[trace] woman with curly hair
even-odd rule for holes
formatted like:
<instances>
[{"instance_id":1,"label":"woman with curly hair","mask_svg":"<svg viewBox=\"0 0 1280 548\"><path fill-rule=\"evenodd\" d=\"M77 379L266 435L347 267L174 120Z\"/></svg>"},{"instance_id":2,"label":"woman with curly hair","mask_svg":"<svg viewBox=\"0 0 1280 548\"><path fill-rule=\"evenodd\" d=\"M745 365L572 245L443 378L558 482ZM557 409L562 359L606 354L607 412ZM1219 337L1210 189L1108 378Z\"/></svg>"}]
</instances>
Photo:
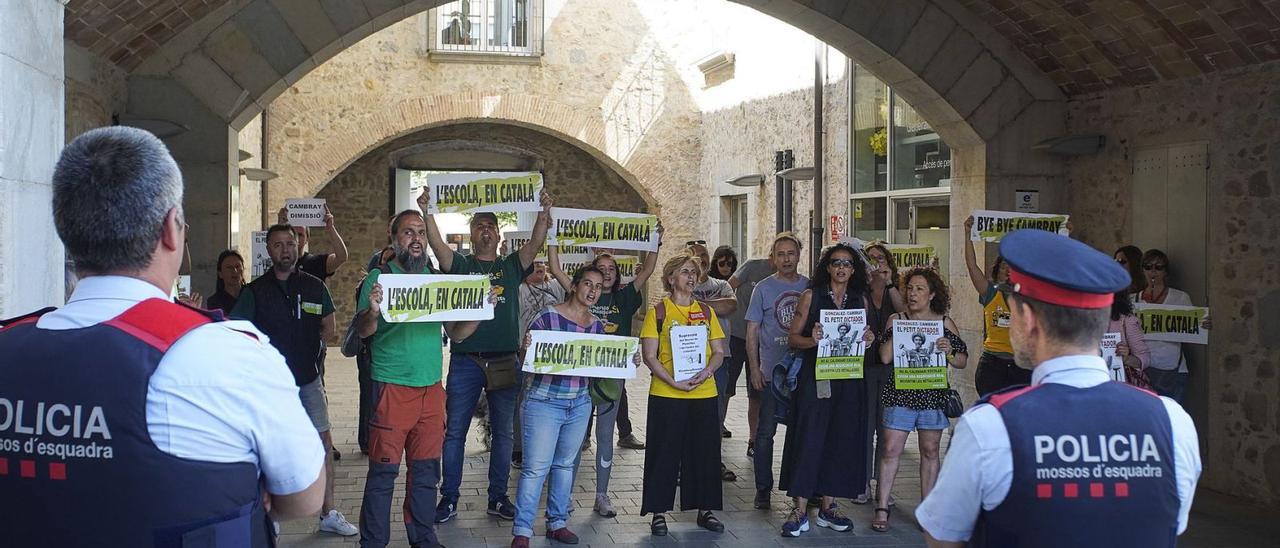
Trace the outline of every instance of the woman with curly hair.
<instances>
[{"instance_id":1,"label":"woman with curly hair","mask_svg":"<svg viewBox=\"0 0 1280 548\"><path fill-rule=\"evenodd\" d=\"M890 513L888 501L898 470L900 458L910 431L917 430L920 455L921 498L926 497L936 481L940 467L940 442L943 430L950 425L943 411L946 397L946 389L898 389L892 379L883 388L882 401L885 408L882 425L883 454L880 461L877 505L871 528L882 533L888 530ZM950 304L950 291L935 269L915 266L904 274L901 283L905 300L905 310L890 316L887 335L880 338L879 351L882 362L893 363L892 326L898 320L942 320L945 335L937 340L936 349L944 353L949 366L959 369L966 367L968 357L966 345L958 334L959 329L946 314Z\"/></svg>"},{"instance_id":2,"label":"woman with curly hair","mask_svg":"<svg viewBox=\"0 0 1280 548\"><path fill-rule=\"evenodd\" d=\"M866 265L852 246L838 243L823 250L808 289L801 294L791 325L788 341L792 349L804 352L804 357L792 398L793 402L791 422L788 426L779 484L795 500L795 507L783 525L782 536L797 537L809 529L808 499L816 494L822 498L815 521L816 525L842 532L852 529L852 521L836 508L834 498L855 498L865 491L868 479L864 461L867 457L866 421L861 420L866 397L863 379L817 380L817 348L824 335L820 319L822 310L867 309L870 305ZM867 343L872 341L868 330L857 336Z\"/></svg>"},{"instance_id":3,"label":"woman with curly hair","mask_svg":"<svg viewBox=\"0 0 1280 548\"><path fill-rule=\"evenodd\" d=\"M726 281L737 271L738 265L738 258L736 253L729 245L721 245L715 250L710 262L711 268L709 275L710 277Z\"/></svg>"}]
</instances>

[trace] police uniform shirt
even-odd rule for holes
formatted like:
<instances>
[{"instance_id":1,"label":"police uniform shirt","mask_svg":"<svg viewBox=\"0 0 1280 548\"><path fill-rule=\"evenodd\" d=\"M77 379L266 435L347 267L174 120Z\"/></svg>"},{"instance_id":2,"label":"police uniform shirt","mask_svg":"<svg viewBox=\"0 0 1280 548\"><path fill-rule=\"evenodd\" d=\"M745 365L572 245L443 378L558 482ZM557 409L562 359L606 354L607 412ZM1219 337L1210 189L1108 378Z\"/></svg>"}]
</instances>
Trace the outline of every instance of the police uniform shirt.
<instances>
[{"instance_id":1,"label":"police uniform shirt","mask_svg":"<svg viewBox=\"0 0 1280 548\"><path fill-rule=\"evenodd\" d=\"M918 523L936 539L941 541L958 542L969 540L981 510L991 510L999 506L1008 494L1013 476L1013 461L1008 433L998 410L990 405L978 405L966 412L956 425L937 483L915 512ZM1180 535L1186 529L1188 516L1201 466L1196 429L1189 415L1172 399L1161 397L1171 424L1176 483L1179 502L1177 531ZM1092 387L1111 380L1106 365L1099 356L1063 356L1046 361L1033 369L1032 384L1055 383L1081 388Z\"/></svg>"},{"instance_id":2,"label":"police uniform shirt","mask_svg":"<svg viewBox=\"0 0 1280 548\"><path fill-rule=\"evenodd\" d=\"M149 382L146 400L147 429L157 449L180 458L216 463L255 462L265 477L267 492L283 495L294 494L308 488L319 476L326 454L298 398L298 390L282 356L269 343L267 337L246 321L225 321L200 326L180 339L165 353ZM118 276L94 276L80 280L66 306L42 316L36 326L41 329L58 330L84 328L113 319L141 301L151 298L169 299L169 295L143 280Z\"/></svg>"}]
</instances>

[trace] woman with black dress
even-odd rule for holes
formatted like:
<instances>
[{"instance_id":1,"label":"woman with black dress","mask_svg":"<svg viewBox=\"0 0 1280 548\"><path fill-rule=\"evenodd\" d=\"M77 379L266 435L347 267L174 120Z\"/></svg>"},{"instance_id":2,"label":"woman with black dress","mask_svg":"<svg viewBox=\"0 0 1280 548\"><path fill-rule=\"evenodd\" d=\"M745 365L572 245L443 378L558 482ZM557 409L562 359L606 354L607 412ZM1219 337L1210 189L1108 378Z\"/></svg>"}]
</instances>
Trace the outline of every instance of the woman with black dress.
<instances>
[{"instance_id":1,"label":"woman with black dress","mask_svg":"<svg viewBox=\"0 0 1280 548\"><path fill-rule=\"evenodd\" d=\"M872 242L865 247L865 253L869 267L869 286L870 300L867 307L867 329L878 339L885 335L888 323L888 317L904 308L903 299L896 285L899 275L894 257L883 242ZM868 485L865 492L852 499L853 504L867 504L874 496L869 480L877 479L876 465L883 450L878 434L883 411L881 396L884 385L891 380L891 365L882 363L878 351L867 352L865 365L866 421L868 425L866 435Z\"/></svg>"},{"instance_id":2,"label":"woman with black dress","mask_svg":"<svg viewBox=\"0 0 1280 548\"><path fill-rule=\"evenodd\" d=\"M793 397L792 423L788 426L779 485L795 500L795 507L782 528L782 536L796 537L809 529L807 502L812 495L823 497L815 520L817 525L839 531L850 531L853 521L840 513L832 500L837 497L852 498L864 492L867 482L866 455L865 388L864 379L816 380L817 342L822 339L821 310L867 309L869 301L866 266L855 249L846 244L839 243L824 249L808 289L801 295L791 327L789 342L791 347L806 352ZM862 341L870 342L872 338L864 332Z\"/></svg>"}]
</instances>

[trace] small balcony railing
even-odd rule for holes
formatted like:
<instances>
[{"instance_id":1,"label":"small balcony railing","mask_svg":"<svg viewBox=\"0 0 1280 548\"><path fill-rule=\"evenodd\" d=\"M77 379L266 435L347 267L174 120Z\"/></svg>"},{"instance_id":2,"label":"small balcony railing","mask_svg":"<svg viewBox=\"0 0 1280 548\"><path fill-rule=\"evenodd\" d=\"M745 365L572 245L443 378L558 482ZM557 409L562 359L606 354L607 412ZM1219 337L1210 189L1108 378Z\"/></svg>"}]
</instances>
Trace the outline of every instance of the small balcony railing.
<instances>
[{"instance_id":1,"label":"small balcony railing","mask_svg":"<svg viewBox=\"0 0 1280 548\"><path fill-rule=\"evenodd\" d=\"M493 56L536 57L543 54L543 0L456 0L433 9L428 19L429 52L444 54L477 54Z\"/></svg>"}]
</instances>

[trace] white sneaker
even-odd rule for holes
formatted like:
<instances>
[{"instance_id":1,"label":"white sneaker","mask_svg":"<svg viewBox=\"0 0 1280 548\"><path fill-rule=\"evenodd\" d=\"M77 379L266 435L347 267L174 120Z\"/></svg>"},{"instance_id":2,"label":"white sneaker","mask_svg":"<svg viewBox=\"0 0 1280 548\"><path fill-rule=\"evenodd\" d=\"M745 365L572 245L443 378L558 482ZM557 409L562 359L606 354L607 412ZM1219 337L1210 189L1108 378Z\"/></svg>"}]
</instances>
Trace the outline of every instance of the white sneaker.
<instances>
[{"instance_id":1,"label":"white sneaker","mask_svg":"<svg viewBox=\"0 0 1280 548\"><path fill-rule=\"evenodd\" d=\"M612 518L617 516L617 512L612 505L610 500L606 494L597 494L596 497L594 507L594 511L601 516L607 518Z\"/></svg>"},{"instance_id":2,"label":"white sneaker","mask_svg":"<svg viewBox=\"0 0 1280 548\"><path fill-rule=\"evenodd\" d=\"M359 529L348 521L342 513L332 509L329 513L320 519L320 531L333 533L344 536L353 536L359 533Z\"/></svg>"}]
</instances>

